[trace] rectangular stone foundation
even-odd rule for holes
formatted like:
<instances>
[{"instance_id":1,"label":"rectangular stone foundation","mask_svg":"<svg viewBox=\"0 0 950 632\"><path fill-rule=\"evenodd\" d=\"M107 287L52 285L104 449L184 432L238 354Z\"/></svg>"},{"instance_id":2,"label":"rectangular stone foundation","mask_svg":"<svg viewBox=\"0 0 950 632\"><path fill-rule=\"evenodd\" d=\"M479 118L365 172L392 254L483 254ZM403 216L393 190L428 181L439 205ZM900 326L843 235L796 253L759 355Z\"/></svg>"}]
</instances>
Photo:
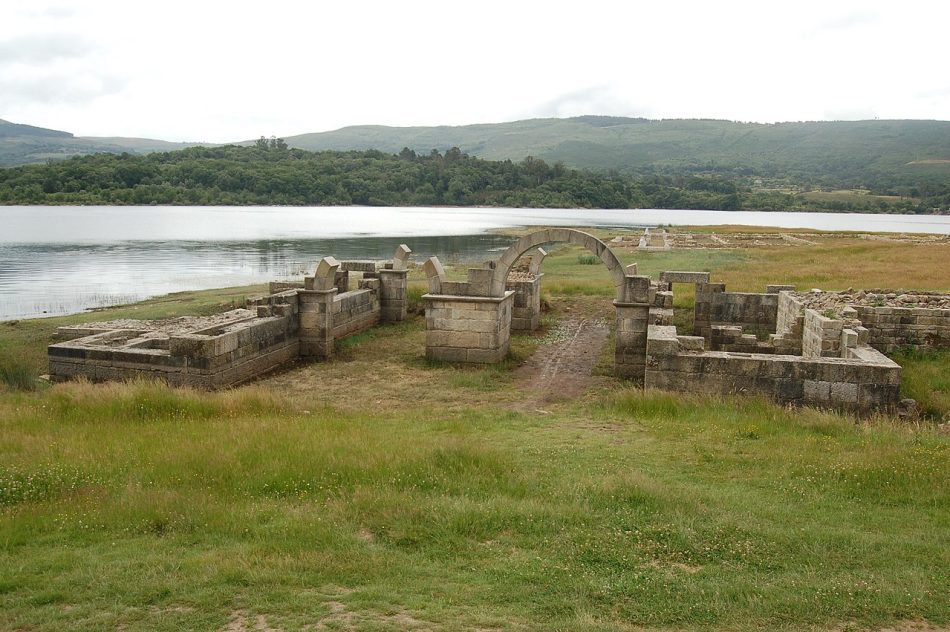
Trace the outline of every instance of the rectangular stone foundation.
<instances>
[{"instance_id":1,"label":"rectangular stone foundation","mask_svg":"<svg viewBox=\"0 0 950 632\"><path fill-rule=\"evenodd\" d=\"M702 351L701 337L696 339L700 344L692 348L687 338L676 335L675 327L654 327L649 329L645 387L676 391L727 395L740 393L764 395L781 403L837 408L862 413L878 410L893 410L900 400L901 367L869 346L849 348L847 357L841 358L707 351Z\"/></svg>"},{"instance_id":2,"label":"rectangular stone foundation","mask_svg":"<svg viewBox=\"0 0 950 632\"><path fill-rule=\"evenodd\" d=\"M426 306L426 359L449 362L483 364L499 362L507 356L509 350L511 321L515 293L508 290L502 298L427 294L423 296Z\"/></svg>"},{"instance_id":3,"label":"rectangular stone foundation","mask_svg":"<svg viewBox=\"0 0 950 632\"><path fill-rule=\"evenodd\" d=\"M396 322L405 318L406 290L406 271L399 271L368 278L370 266L367 262L350 262L350 269L365 270L359 289L341 294L336 287L324 290L302 289L299 284L275 284L276 293L250 301L250 309L232 310L220 315L196 318L183 323L176 319L165 321L119 321L64 328L58 333L68 340L48 346L50 376L55 382L78 377L98 381L144 378L160 379L172 385L205 388L222 388L246 382L300 357L325 359L333 356L335 340L366 330L379 323L383 314L381 293L388 302L388 321Z\"/></svg>"}]
</instances>

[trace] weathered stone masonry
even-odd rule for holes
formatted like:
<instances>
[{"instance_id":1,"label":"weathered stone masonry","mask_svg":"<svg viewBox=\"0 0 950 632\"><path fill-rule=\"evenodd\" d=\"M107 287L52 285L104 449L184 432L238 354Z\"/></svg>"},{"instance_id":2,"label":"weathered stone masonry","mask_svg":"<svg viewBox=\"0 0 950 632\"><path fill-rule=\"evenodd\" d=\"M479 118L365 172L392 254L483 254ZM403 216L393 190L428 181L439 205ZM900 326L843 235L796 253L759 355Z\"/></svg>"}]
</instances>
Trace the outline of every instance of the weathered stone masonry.
<instances>
[{"instance_id":1,"label":"weathered stone masonry","mask_svg":"<svg viewBox=\"0 0 950 632\"><path fill-rule=\"evenodd\" d=\"M711 282L709 272L664 271L656 283L637 273L636 263L624 268L609 247L589 234L569 229L547 229L523 236L496 260L468 270L467 281L449 281L435 256L424 264L430 292L424 295L426 310L426 358L440 361L481 364L501 362L510 350L510 331L532 331L540 326L541 245L559 241L581 246L600 257L616 288L615 373L639 385L670 390L719 394L760 393L782 403L828 406L862 413L877 409L894 410L900 403L901 368L882 353L905 348L950 348L950 296L880 291L851 293L795 292L792 286L770 285L765 292L727 292L724 284ZM60 328L65 341L49 347L50 374L55 380L81 376L98 381L134 377L158 377L172 384L213 388L242 383L297 357L324 359L333 356L335 341L378 324L404 320L407 313L407 261L410 250L402 245L391 263L322 259L314 272L301 283L272 283L270 295L252 302L249 310L236 310L181 326L154 327L136 321ZM674 284L691 284L695 292L694 331L681 336L672 325ZM350 275L361 275L353 290Z\"/></svg>"},{"instance_id":2,"label":"weathered stone masonry","mask_svg":"<svg viewBox=\"0 0 950 632\"><path fill-rule=\"evenodd\" d=\"M930 348L950 347L950 337L941 325L950 323L950 309L921 307L925 305L945 305L947 299L926 295L902 295L901 302L917 304L912 308L849 304L856 299L847 293L795 293L792 286L769 286L763 294L726 292L722 284L704 283L697 278L696 336L679 336L673 327L652 326L649 335L646 385L659 388L725 394L739 392L764 394L780 402L826 406L865 412L876 409L894 410L900 402L901 367L881 353L903 347ZM763 339L763 327L772 331ZM751 324L756 333L744 331ZM857 294L863 301L865 292Z\"/></svg>"},{"instance_id":3,"label":"weathered stone masonry","mask_svg":"<svg viewBox=\"0 0 950 632\"><path fill-rule=\"evenodd\" d=\"M599 257L603 261L612 277L617 294L614 302L617 312L615 362L615 373L642 385L644 377L647 330L650 313L650 279L644 276L629 275L615 255L603 242L586 233L571 229L546 229L524 236L504 252L498 260L489 262L484 268L470 268L466 282L448 282L440 262L434 256L425 265L430 291L426 295L427 357L436 360L478 363L499 361L508 354L514 312L518 329L535 329L540 317L540 263L546 253L538 247L549 243L564 242L582 246ZM510 275L518 260L528 252L534 252L526 279L509 279Z\"/></svg>"},{"instance_id":4,"label":"weathered stone masonry","mask_svg":"<svg viewBox=\"0 0 950 632\"><path fill-rule=\"evenodd\" d=\"M190 319L197 326L187 331L148 327L146 323L107 323L60 329L60 337L68 339L48 348L50 377L55 380L83 377L95 381L143 377L161 379L172 385L184 385L205 388L220 388L245 382L298 357L325 359L333 356L335 341L380 323L399 322L406 317L406 263L410 250L400 245L393 262L378 269L374 262L339 262L329 256L321 260L313 276L305 278L303 283L271 284L272 294L250 302L250 309L236 310L217 316L212 326L201 327L202 319ZM362 273L357 289L348 291L350 273Z\"/></svg>"}]
</instances>

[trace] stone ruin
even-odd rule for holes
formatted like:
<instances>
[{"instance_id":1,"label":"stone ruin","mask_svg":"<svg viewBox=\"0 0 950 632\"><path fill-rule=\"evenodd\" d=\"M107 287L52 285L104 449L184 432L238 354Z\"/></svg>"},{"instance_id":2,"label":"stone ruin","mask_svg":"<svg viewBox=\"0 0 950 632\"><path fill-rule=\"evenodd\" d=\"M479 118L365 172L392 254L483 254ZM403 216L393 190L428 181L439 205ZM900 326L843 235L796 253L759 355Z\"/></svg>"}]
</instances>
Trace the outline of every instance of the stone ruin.
<instances>
[{"instance_id":1,"label":"stone ruin","mask_svg":"<svg viewBox=\"0 0 950 632\"><path fill-rule=\"evenodd\" d=\"M793 286L769 285L763 293L727 292L724 284L711 282L709 272L665 271L655 280L637 273L636 263L626 267L600 239L574 229L547 229L523 236L496 260L468 270L466 281L450 281L436 256L424 263L429 292L425 294L426 358L442 362L485 364L500 362L508 355L511 331L531 331L540 327L540 287L545 244L563 242L582 246L600 258L610 274L616 291L615 374L647 388L716 394L759 393L781 403L830 407L864 413L874 410L894 411L900 408L901 367L883 354L897 350L950 348L950 295L879 290L837 292L796 292ZM407 316L407 246L400 246L392 262L321 260L314 274L300 283L271 283L271 295L252 301L249 309L235 310L207 318L180 319L159 325L140 321L118 321L60 328L60 335L69 340L49 346L50 376L58 380L81 376L97 381L141 376L162 378L170 384L214 388L243 383L298 357L324 359L333 356L334 341L381 323L399 322ZM680 333L673 324L673 285L691 284L695 297L692 332ZM351 274L360 274L357 289L349 291Z\"/></svg>"},{"instance_id":2,"label":"stone ruin","mask_svg":"<svg viewBox=\"0 0 950 632\"><path fill-rule=\"evenodd\" d=\"M593 236L571 229L547 229L523 237L496 260L469 270L467 282L448 282L438 259L432 258L424 264L429 286L426 302L427 358L453 362L486 363L501 361L508 353L510 331L537 329L540 317L540 264L546 253L538 246L561 241L582 246L598 256L609 269L616 289L615 374L648 388L717 394L751 393L765 395L781 403L814 405L864 413L878 409L893 411L900 407L901 367L883 354L899 349L950 348L950 295L880 291L832 293L816 291L796 293L793 286L769 285L763 293L727 292L724 283L712 283L708 272L664 271L656 282L638 274L636 263L624 268L609 247ZM695 294L693 331L683 336L673 325L673 284L692 284ZM526 254L530 257L527 265L515 263Z\"/></svg>"},{"instance_id":3,"label":"stone ruin","mask_svg":"<svg viewBox=\"0 0 950 632\"><path fill-rule=\"evenodd\" d=\"M430 292L423 296L426 306L426 355L428 359L452 362L491 363L504 359L508 354L511 330L516 327L525 330L537 328L540 316L540 265L545 253L539 246L550 243L565 242L584 247L602 260L611 275L616 292L616 344L615 363L617 375L642 383L646 348L650 282L649 277L635 275L636 270L626 270L613 252L599 239L577 230L558 228L539 231L522 237L498 258L482 267L469 269L467 282L449 282L437 258L431 257L424 265ZM533 252L527 274L516 266L519 258Z\"/></svg>"},{"instance_id":4,"label":"stone ruin","mask_svg":"<svg viewBox=\"0 0 950 632\"><path fill-rule=\"evenodd\" d=\"M409 247L400 245L392 262L340 261L328 256L320 261L313 276L308 276L300 283L271 283L269 295L249 302L249 308L233 310L209 318L183 318L160 322L122 320L59 328L58 336L66 341L48 346L50 378L58 381L78 377L99 381L144 377L161 379L169 384L209 388L226 387L246 382L297 358L327 359L333 355L335 341L382 323L403 321L407 313L407 283ZM356 290L350 290L350 275L359 274Z\"/></svg>"}]
</instances>

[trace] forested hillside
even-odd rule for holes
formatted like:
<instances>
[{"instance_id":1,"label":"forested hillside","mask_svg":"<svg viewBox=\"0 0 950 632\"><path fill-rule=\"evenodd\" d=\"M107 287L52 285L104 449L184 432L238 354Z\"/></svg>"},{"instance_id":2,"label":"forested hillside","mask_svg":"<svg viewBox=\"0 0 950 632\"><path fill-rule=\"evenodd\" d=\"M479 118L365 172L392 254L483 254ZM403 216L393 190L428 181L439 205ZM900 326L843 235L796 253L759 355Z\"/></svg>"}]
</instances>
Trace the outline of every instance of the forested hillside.
<instances>
[{"instance_id":1,"label":"forested hillside","mask_svg":"<svg viewBox=\"0 0 950 632\"><path fill-rule=\"evenodd\" d=\"M950 122L903 120L759 124L714 120L654 120L621 117L587 116L564 119L543 119L453 127L405 127L361 126L285 138L287 148L314 151L374 151L393 155L405 147L425 157L434 149L444 155L455 146L463 153L488 161L539 159L545 163L604 174L600 181L625 182L631 202L663 207L708 204L708 208L767 208L799 210L947 212L950 208ZM178 149L189 145L148 139L75 137L69 133L0 121L0 166L49 162L102 152L143 154ZM236 203L282 203L275 198L321 203L326 200L367 199L361 192L341 187L274 192L272 199L261 193L263 186L235 189L223 176L220 182L197 182L156 173L130 187L157 186L156 192L107 190L116 204L151 197L183 203L194 198ZM433 191L390 187L388 180L371 187L375 203L396 204L428 202L450 204L495 203L502 198L524 199L524 191L481 189L478 179L470 185L463 176L451 193L432 180ZM593 206L607 204L603 197L545 190L526 196L532 205L550 205L583 198ZM233 161L247 165L249 157L238 158L230 150L222 155L188 154L171 162L195 159ZM81 197L48 182L43 193L70 193L70 201ZM311 163L333 161L288 154L285 158ZM270 172L264 163L250 170L255 178ZM24 201L23 191L4 198ZM356 179L370 178L369 171L361 170ZM237 144L254 147L257 140Z\"/></svg>"},{"instance_id":2,"label":"forested hillside","mask_svg":"<svg viewBox=\"0 0 950 632\"><path fill-rule=\"evenodd\" d=\"M679 176L656 175L636 177L576 170L530 157L519 162L482 160L468 155L456 148L419 154L405 147L398 155L378 151L314 152L288 148L281 139L261 140L252 146L195 147L173 152L143 155L101 154L45 164L0 169L0 204L171 204L194 205L483 205L521 207L753 209L786 210L856 210L876 212L929 212L939 200L893 199L859 196L846 200L818 199L778 192L758 192L738 184L733 178L715 174Z\"/></svg>"},{"instance_id":3,"label":"forested hillside","mask_svg":"<svg viewBox=\"0 0 950 632\"><path fill-rule=\"evenodd\" d=\"M630 175L686 175L698 173L718 173L732 177L749 177L773 180L785 185L836 188L864 188L880 194L912 195L911 189L926 197L950 182L950 121L893 120L779 123L775 124L744 123L718 120L653 120L616 117L585 116L566 119L538 119L489 125L399 128L376 126L349 127L330 132L287 137L288 145L310 150L373 149L395 153L405 146L418 151L456 147L479 158L521 160L528 155L576 168L618 172Z\"/></svg>"},{"instance_id":4,"label":"forested hillside","mask_svg":"<svg viewBox=\"0 0 950 632\"><path fill-rule=\"evenodd\" d=\"M193 145L186 143L177 143L151 139L112 137L76 137L72 133L27 125L13 123L0 119L0 167L44 162L100 153L115 153L130 152L143 153L174 150Z\"/></svg>"}]
</instances>

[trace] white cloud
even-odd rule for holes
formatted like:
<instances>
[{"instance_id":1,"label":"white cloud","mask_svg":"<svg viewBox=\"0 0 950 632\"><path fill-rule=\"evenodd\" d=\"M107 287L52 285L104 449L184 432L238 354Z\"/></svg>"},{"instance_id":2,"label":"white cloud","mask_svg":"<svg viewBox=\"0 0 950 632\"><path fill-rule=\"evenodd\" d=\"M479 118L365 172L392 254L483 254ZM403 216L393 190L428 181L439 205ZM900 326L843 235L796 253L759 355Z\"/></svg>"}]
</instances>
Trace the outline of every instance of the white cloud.
<instances>
[{"instance_id":1,"label":"white cloud","mask_svg":"<svg viewBox=\"0 0 950 632\"><path fill-rule=\"evenodd\" d=\"M85 135L151 136L176 140L222 141L325 130L352 124L426 125L494 122L534 116L601 114L658 117L707 117L762 121L818 119L873 115L892 118L949 118L950 96L944 89L944 33L950 12L943 3L863 1L773 3L751 2L669 2L657 4L606 2L503 2L496 0L462 4L430 1L306 3L288 1L212 3L172 0L160 4L86 0L63 4L36 0L21 8L0 7L0 22L9 26L0 37L0 118L64 129Z\"/></svg>"}]
</instances>

